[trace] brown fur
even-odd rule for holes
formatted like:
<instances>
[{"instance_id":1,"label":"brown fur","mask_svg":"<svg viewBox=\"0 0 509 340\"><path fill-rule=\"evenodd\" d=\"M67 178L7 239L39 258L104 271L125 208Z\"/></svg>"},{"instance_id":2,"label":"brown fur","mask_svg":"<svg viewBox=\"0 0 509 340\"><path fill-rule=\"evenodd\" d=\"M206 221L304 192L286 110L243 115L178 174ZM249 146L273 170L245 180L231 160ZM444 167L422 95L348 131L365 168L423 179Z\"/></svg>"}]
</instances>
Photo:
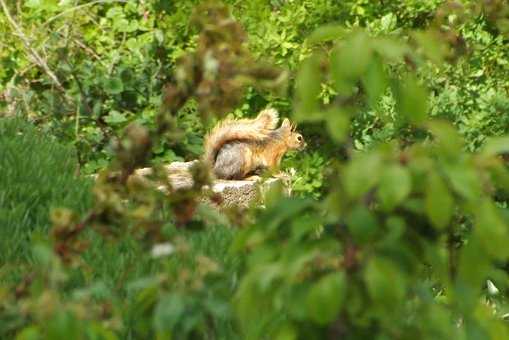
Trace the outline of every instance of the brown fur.
<instances>
[{"instance_id":1,"label":"brown fur","mask_svg":"<svg viewBox=\"0 0 509 340\"><path fill-rule=\"evenodd\" d=\"M206 138L205 145L205 159L211 167L216 177L224 179L242 179L265 169L275 170L279 165L284 154L291 149L300 149L304 147L305 143L301 135L295 132L295 127L291 125L288 119L284 120L280 128L276 129L278 118L276 110L269 109L261 112L255 119L233 120L226 120L217 125Z\"/></svg>"}]
</instances>

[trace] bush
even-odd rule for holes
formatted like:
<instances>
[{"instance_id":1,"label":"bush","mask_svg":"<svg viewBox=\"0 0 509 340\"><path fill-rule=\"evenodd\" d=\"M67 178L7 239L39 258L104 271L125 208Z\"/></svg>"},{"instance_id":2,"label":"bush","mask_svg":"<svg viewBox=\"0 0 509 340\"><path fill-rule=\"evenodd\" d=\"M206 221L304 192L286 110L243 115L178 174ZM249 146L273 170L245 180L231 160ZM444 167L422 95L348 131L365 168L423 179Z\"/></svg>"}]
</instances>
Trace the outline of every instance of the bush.
<instances>
[{"instance_id":1,"label":"bush","mask_svg":"<svg viewBox=\"0 0 509 340\"><path fill-rule=\"evenodd\" d=\"M94 183L94 204L82 215L71 209L55 209L50 244L36 243L32 251L35 262L16 283L0 285L0 334L7 337L56 339L60 337L193 339L212 338L283 339L451 339L508 339L507 317L509 217L504 199L509 191L509 137L491 137L505 133L506 94L498 89L504 82L505 58L504 45L509 9L502 1L474 2L411 1L387 4L362 0L339 1L303 1L240 2L233 12L249 29L248 43L257 55L268 55L291 70L292 92L266 92L266 88L280 89L286 73L256 61L242 43L243 32L224 5L201 4L191 26L184 24L194 6L191 1L179 6L154 2L109 3L77 21L93 38L86 41L108 57L90 65L96 72L80 90L82 58L74 64L81 73L58 91L45 75L31 74L47 81L16 83L24 72L14 71L11 89L29 87L36 98L33 105L65 99L65 93L76 95L74 104L89 104L101 97L94 117L86 108L65 104L58 118L47 121L39 114L42 129L67 132L88 164L96 157L77 140L103 151L97 159L115 159ZM286 166L297 168L294 197L283 197L277 187L265 194L265 206L242 210L230 209L219 214L200 203L202 190L211 186L208 169L199 162L193 170L194 188L164 194L154 188L166 175L156 170L146 181L128 180L130 173L156 155L159 159L184 158L198 152L203 126L229 112L242 117L269 103L294 118L310 138L311 152L286 158ZM31 0L26 13L16 9L23 20L41 25L44 17L60 11L51 1L38 8ZM142 81L139 102L130 101L138 81L126 75L144 71L157 75L150 84ZM162 108L153 121L160 88L168 78ZM64 14L52 16L49 24L78 9L63 1ZM22 112L30 95L9 102ZM73 70L59 65L51 52L48 56L61 75ZM95 141L79 131L107 132ZM170 56L160 58L154 61L150 56L161 49ZM104 147L109 136L118 135L109 151ZM158 66L174 71L174 78L164 74ZM96 22L110 35L94 31ZM75 38L69 29L64 35L70 40ZM166 27L172 33L165 37L161 29ZM20 61L7 55L8 62Z\"/></svg>"}]
</instances>

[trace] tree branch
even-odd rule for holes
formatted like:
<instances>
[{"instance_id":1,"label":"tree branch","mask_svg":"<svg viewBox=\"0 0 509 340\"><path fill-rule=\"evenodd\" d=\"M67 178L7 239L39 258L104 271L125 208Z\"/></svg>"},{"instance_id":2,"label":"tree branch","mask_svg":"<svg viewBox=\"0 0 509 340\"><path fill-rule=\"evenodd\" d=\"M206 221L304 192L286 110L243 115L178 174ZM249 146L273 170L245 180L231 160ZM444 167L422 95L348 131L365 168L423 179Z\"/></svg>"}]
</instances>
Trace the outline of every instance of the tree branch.
<instances>
[{"instance_id":1,"label":"tree branch","mask_svg":"<svg viewBox=\"0 0 509 340\"><path fill-rule=\"evenodd\" d=\"M56 19L69 13L72 12L82 9L86 7L92 6L96 4L105 3L105 4L112 3L116 2L125 3L128 1L126 0L97 0L91 2L73 7L63 11L52 17L46 21L43 25L44 26L48 25L48 24Z\"/></svg>"},{"instance_id":2,"label":"tree branch","mask_svg":"<svg viewBox=\"0 0 509 340\"><path fill-rule=\"evenodd\" d=\"M7 19L12 28L16 35L20 37L27 52L32 59L34 63L41 67L58 89L65 93L65 90L55 73L50 69L47 63L31 45L29 40L18 23L14 20L10 13L8 8L4 0L0 0L0 4Z\"/></svg>"}]
</instances>

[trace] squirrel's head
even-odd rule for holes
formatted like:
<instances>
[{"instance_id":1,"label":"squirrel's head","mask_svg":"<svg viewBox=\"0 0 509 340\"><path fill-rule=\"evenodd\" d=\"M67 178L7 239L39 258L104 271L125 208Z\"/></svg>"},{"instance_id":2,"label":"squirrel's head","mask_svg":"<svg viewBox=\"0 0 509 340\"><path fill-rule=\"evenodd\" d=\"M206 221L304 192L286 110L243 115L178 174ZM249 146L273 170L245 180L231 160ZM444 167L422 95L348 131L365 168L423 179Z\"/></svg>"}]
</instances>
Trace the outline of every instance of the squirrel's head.
<instances>
[{"instance_id":1,"label":"squirrel's head","mask_svg":"<svg viewBox=\"0 0 509 340\"><path fill-rule=\"evenodd\" d=\"M285 137L286 143L289 149L297 150L301 150L306 147L306 143L303 137L300 133L296 132L296 125L291 124L288 118L285 118L281 126L281 129Z\"/></svg>"}]
</instances>

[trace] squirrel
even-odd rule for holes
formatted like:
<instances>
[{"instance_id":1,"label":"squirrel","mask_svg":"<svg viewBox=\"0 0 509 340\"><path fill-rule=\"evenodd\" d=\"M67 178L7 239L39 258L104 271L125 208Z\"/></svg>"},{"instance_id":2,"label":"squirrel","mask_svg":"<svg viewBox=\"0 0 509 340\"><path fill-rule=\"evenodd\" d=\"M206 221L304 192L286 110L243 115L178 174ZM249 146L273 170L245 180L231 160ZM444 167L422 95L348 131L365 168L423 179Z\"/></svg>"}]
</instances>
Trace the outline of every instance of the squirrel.
<instances>
[{"instance_id":1,"label":"squirrel","mask_svg":"<svg viewBox=\"0 0 509 340\"><path fill-rule=\"evenodd\" d=\"M220 179L237 180L260 174L266 169L275 170L279 165L284 154L289 150L301 150L305 148L306 144L302 135L296 132L296 127L286 117L278 129L279 115L275 109L270 108L261 111L255 119L228 119L221 122L205 137L204 154L204 160L211 168L215 176Z\"/></svg>"}]
</instances>

